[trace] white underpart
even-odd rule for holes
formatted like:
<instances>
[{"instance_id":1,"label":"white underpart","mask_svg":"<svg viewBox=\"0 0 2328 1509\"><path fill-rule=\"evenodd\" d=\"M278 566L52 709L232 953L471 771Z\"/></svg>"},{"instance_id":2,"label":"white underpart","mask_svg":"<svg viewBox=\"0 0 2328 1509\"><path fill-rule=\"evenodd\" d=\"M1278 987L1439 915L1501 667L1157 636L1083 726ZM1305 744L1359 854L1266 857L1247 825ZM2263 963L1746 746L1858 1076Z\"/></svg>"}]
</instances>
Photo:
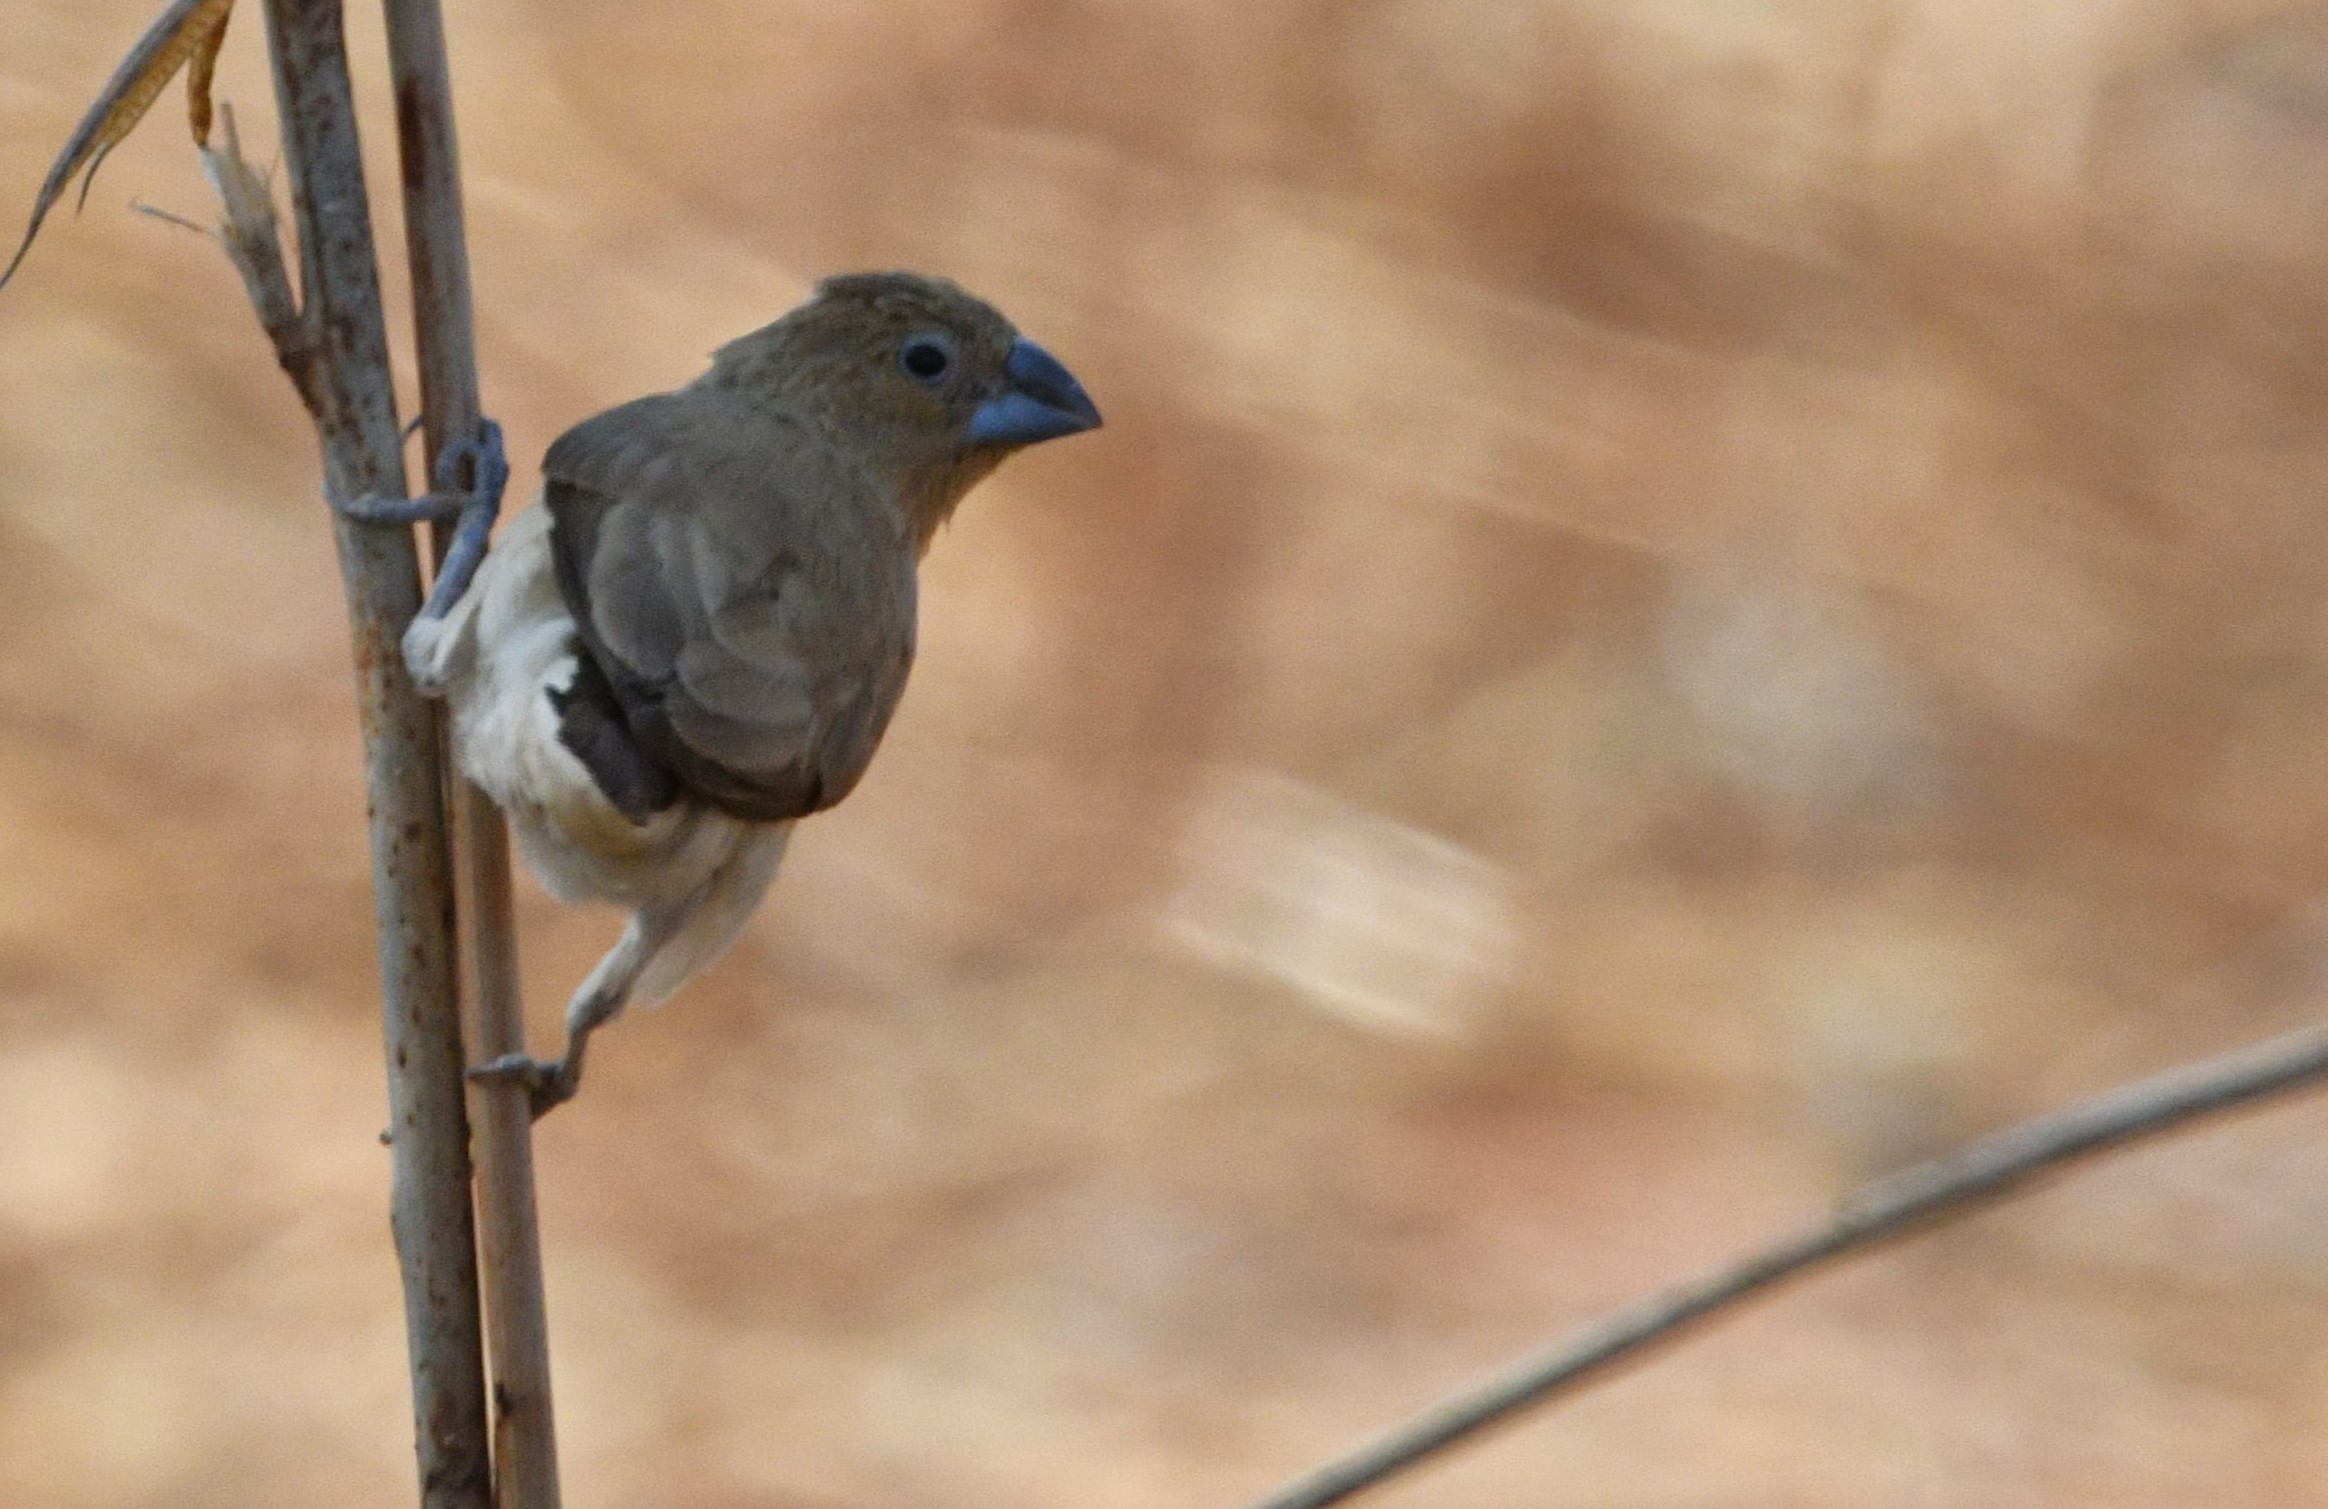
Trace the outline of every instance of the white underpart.
<instances>
[{"instance_id":1,"label":"white underpart","mask_svg":"<svg viewBox=\"0 0 2328 1509\"><path fill-rule=\"evenodd\" d=\"M507 525L459 603L441 620L416 620L404 639L405 659L420 687L452 703L454 751L462 771L501 808L529 865L560 900L609 902L634 911L630 928L572 999L569 1022L588 1012L603 1021L629 1001L651 1006L723 954L774 878L792 824L753 823L685 798L643 824L632 823L606 798L585 766L559 741L559 714L547 694L568 688L578 667L576 630L555 581L549 513L538 502Z\"/></svg>"}]
</instances>

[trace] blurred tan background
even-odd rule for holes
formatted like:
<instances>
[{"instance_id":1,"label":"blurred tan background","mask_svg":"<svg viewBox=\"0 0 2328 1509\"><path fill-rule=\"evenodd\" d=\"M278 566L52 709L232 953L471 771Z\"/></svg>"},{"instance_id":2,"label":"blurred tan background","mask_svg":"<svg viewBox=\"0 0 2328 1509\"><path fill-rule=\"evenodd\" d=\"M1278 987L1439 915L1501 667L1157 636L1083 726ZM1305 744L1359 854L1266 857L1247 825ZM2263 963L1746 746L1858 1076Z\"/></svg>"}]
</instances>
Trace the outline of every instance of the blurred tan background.
<instances>
[{"instance_id":1,"label":"blurred tan background","mask_svg":"<svg viewBox=\"0 0 2328 1509\"><path fill-rule=\"evenodd\" d=\"M491 0L451 6L487 394L521 465L584 413L691 377L712 346L781 312L823 271L901 264L955 275L1072 363L1109 413L1103 434L1029 454L973 500L930 558L921 669L872 777L801 836L771 903L731 960L663 1011L622 1023L539 1140L569 1504L578 1509L1191 1509L1232 1505L1564 1327L1803 1221L1867 1174L2109 1081L2316 1017L2328 961L2328 6L2215 0L974 0L894 4ZM401 1323L386 1236L372 945L344 628L307 430L216 249L127 205L209 216L175 90L0 300L0 1499L12 1509L409 1504ZM1384 1506L2212 1506L2328 1505L2328 1106L2285 1107L2137 1156L1808 1288L1394 1492ZM0 207L26 207L49 158L154 4L11 0L0 12ZM553 907L526 882L521 926L538 1041L617 921ZM230 36L220 92L270 137L256 5ZM378 187L393 183L376 15L352 7Z\"/></svg>"}]
</instances>

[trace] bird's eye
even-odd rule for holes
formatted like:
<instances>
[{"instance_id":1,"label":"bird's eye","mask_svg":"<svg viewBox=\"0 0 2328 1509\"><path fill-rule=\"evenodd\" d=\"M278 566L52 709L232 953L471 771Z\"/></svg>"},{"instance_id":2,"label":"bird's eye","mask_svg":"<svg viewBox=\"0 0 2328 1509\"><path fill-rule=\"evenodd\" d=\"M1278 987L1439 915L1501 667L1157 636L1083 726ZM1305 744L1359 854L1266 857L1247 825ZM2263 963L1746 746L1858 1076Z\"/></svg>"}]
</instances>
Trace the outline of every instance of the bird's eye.
<instances>
[{"instance_id":1,"label":"bird's eye","mask_svg":"<svg viewBox=\"0 0 2328 1509\"><path fill-rule=\"evenodd\" d=\"M954 361L950 342L937 335L919 335L909 339L900 350L899 362L909 375L925 383L935 383L947 373Z\"/></svg>"}]
</instances>

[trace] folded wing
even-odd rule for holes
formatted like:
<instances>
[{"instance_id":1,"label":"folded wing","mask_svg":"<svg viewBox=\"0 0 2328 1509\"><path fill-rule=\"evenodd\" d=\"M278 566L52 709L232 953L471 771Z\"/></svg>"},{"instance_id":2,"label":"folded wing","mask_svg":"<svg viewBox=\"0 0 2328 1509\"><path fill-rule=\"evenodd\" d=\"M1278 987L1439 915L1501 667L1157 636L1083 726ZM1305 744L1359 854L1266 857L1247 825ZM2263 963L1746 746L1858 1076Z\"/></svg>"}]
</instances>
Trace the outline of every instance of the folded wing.
<instances>
[{"instance_id":1,"label":"folded wing","mask_svg":"<svg viewBox=\"0 0 2328 1509\"><path fill-rule=\"evenodd\" d=\"M903 689L914 646L913 554L882 507L819 439L725 391L694 389L637 400L584 421L554 443L543 463L559 584L587 649L612 686L633 738L692 794L739 816L771 822L801 816L840 801L861 777Z\"/></svg>"}]
</instances>

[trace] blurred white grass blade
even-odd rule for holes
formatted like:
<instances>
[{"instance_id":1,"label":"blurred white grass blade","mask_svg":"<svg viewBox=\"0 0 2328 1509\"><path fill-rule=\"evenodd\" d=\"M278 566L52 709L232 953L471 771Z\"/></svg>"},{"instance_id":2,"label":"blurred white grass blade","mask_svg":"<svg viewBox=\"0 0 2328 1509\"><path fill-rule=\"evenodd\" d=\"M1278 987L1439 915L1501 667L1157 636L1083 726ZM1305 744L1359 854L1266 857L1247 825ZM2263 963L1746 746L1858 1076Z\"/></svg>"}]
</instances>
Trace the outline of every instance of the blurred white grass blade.
<instances>
[{"instance_id":1,"label":"blurred white grass blade","mask_svg":"<svg viewBox=\"0 0 2328 1509\"><path fill-rule=\"evenodd\" d=\"M1183 842L1183 880L1161 918L1166 937L1219 967L1283 984L1322 1011L1368 1030L1415 1036L1458 1036L1511 975L1519 940L1512 886L1500 869L1467 849L1272 772L1233 770L1220 772L1198 804Z\"/></svg>"}]
</instances>

